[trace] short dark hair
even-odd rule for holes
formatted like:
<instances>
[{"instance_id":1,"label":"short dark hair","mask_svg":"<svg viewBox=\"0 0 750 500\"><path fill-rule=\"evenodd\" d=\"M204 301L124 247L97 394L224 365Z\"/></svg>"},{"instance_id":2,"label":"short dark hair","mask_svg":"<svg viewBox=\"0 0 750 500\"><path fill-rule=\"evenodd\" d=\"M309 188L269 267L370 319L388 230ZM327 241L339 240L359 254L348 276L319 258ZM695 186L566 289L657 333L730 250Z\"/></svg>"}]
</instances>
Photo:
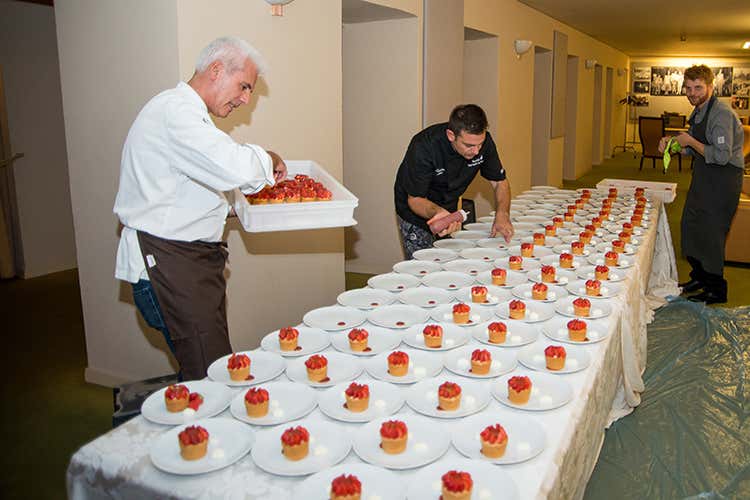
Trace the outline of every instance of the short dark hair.
<instances>
[{"instance_id":1,"label":"short dark hair","mask_svg":"<svg viewBox=\"0 0 750 500\"><path fill-rule=\"evenodd\" d=\"M714 80L714 75L712 69L705 65L695 65L688 68L684 71L684 79L688 79L694 81L699 79L704 81L705 85L711 85Z\"/></svg>"},{"instance_id":2,"label":"short dark hair","mask_svg":"<svg viewBox=\"0 0 750 500\"><path fill-rule=\"evenodd\" d=\"M486 115L482 108L474 104L463 104L455 107L452 111L449 118L448 127L457 137L463 131L473 135L477 135L486 131L488 127L488 123Z\"/></svg>"}]
</instances>

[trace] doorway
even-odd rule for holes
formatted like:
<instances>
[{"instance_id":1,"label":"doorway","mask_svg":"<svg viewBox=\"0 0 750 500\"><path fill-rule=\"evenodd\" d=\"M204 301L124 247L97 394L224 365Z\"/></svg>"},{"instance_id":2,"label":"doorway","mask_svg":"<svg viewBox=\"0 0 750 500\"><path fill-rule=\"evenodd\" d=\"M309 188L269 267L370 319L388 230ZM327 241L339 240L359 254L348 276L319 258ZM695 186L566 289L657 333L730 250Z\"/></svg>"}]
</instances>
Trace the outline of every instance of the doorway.
<instances>
[{"instance_id":1,"label":"doorway","mask_svg":"<svg viewBox=\"0 0 750 500\"><path fill-rule=\"evenodd\" d=\"M576 153L578 97L578 82L579 60L579 56L568 56L567 60L566 89L566 102L565 133L563 151L563 179L568 180L576 180Z\"/></svg>"},{"instance_id":2,"label":"doorway","mask_svg":"<svg viewBox=\"0 0 750 500\"><path fill-rule=\"evenodd\" d=\"M11 149L7 115L7 109L3 76L3 69L0 65L0 278L5 279L22 275L23 265L23 255L20 243L21 239L13 171L14 162L23 157L23 154L13 154Z\"/></svg>"},{"instance_id":3,"label":"doorway","mask_svg":"<svg viewBox=\"0 0 750 500\"><path fill-rule=\"evenodd\" d=\"M603 143L604 141L603 153L607 158L611 158L612 146L611 147L612 141L613 91L614 73L613 68L607 66L606 71L605 91L604 94L605 98L604 105L604 124L603 128L604 132Z\"/></svg>"},{"instance_id":4,"label":"doorway","mask_svg":"<svg viewBox=\"0 0 750 500\"><path fill-rule=\"evenodd\" d=\"M596 63L594 71L593 106L592 135L592 165L598 165L602 163L602 122L603 118L602 114L603 75L602 66Z\"/></svg>"},{"instance_id":5,"label":"doorway","mask_svg":"<svg viewBox=\"0 0 750 500\"><path fill-rule=\"evenodd\" d=\"M532 124L531 185L544 185L548 184L549 156L549 149L551 122L552 74L553 54L551 50L541 47L535 47Z\"/></svg>"}]
</instances>

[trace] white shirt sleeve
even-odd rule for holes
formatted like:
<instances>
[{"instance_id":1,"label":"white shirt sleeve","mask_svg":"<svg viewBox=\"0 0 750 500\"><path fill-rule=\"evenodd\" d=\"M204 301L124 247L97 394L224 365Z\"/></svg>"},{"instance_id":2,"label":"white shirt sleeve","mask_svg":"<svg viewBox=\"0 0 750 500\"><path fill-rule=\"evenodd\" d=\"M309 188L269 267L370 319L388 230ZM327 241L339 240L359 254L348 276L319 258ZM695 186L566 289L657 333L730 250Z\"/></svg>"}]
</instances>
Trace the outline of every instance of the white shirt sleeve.
<instances>
[{"instance_id":1,"label":"white shirt sleeve","mask_svg":"<svg viewBox=\"0 0 750 500\"><path fill-rule=\"evenodd\" d=\"M258 192L265 184L274 185L272 159L264 149L255 145L237 143L228 135L216 127L207 115L202 113L193 106L182 103L175 103L169 106L165 115L167 135L176 160L172 166L193 180L220 191L227 191L238 188L246 193Z\"/></svg>"}]
</instances>

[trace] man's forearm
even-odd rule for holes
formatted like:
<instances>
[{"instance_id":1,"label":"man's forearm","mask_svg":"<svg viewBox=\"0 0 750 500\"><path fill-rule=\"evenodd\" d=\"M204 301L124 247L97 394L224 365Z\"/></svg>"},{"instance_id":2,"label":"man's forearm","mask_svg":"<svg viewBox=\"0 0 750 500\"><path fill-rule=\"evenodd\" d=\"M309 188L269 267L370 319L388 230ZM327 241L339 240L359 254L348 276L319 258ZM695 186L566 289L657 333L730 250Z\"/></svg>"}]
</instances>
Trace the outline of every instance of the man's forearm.
<instances>
[{"instance_id":1,"label":"man's forearm","mask_svg":"<svg viewBox=\"0 0 750 500\"><path fill-rule=\"evenodd\" d=\"M427 220L429 220L440 212L445 211L445 209L423 197L415 197L409 196L407 202L409 207L414 213Z\"/></svg>"},{"instance_id":2,"label":"man's forearm","mask_svg":"<svg viewBox=\"0 0 750 500\"><path fill-rule=\"evenodd\" d=\"M511 195L509 182L506 180L492 183L495 191L496 211L499 214L505 217L509 217L510 201Z\"/></svg>"}]
</instances>

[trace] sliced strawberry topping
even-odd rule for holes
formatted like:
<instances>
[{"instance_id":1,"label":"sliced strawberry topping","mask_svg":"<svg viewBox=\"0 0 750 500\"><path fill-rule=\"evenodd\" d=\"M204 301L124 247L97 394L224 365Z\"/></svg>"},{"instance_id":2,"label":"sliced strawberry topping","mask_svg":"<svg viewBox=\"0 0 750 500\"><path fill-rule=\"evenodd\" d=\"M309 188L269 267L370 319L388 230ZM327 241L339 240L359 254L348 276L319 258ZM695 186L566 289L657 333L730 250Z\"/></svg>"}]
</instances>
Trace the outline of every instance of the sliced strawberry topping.
<instances>
[{"instance_id":1,"label":"sliced strawberry topping","mask_svg":"<svg viewBox=\"0 0 750 500\"><path fill-rule=\"evenodd\" d=\"M195 445L201 443L209 438L209 434L207 430L200 426L189 426L179 433L178 437L181 443L186 446L189 445Z\"/></svg>"},{"instance_id":2,"label":"sliced strawberry topping","mask_svg":"<svg viewBox=\"0 0 750 500\"><path fill-rule=\"evenodd\" d=\"M389 420L391 421L386 421L381 424L380 433L381 437L391 439L395 439L403 437L407 435L408 431L406 424L404 422L397 420Z\"/></svg>"},{"instance_id":3,"label":"sliced strawberry topping","mask_svg":"<svg viewBox=\"0 0 750 500\"><path fill-rule=\"evenodd\" d=\"M483 362L491 362L491 355L489 351L485 349L477 349L472 352L471 359L472 361Z\"/></svg>"},{"instance_id":4,"label":"sliced strawberry topping","mask_svg":"<svg viewBox=\"0 0 750 500\"><path fill-rule=\"evenodd\" d=\"M319 369L327 366L328 362L326 358L322 355L314 355L310 357L305 361L306 367L310 369Z\"/></svg>"},{"instance_id":5,"label":"sliced strawberry topping","mask_svg":"<svg viewBox=\"0 0 750 500\"><path fill-rule=\"evenodd\" d=\"M473 486L473 481L469 473L452 470L442 476L442 485L449 491L457 493L471 490Z\"/></svg>"},{"instance_id":6,"label":"sliced strawberry topping","mask_svg":"<svg viewBox=\"0 0 750 500\"><path fill-rule=\"evenodd\" d=\"M294 427L285 430L281 437L281 442L288 446L293 446L301 444L303 442L309 441L309 432L305 428L301 426L297 426L296 428Z\"/></svg>"},{"instance_id":7,"label":"sliced strawberry topping","mask_svg":"<svg viewBox=\"0 0 750 500\"><path fill-rule=\"evenodd\" d=\"M559 357L565 358L566 354L564 347L551 345L546 348L544 352L546 357L557 358L561 358Z\"/></svg>"},{"instance_id":8,"label":"sliced strawberry topping","mask_svg":"<svg viewBox=\"0 0 750 500\"><path fill-rule=\"evenodd\" d=\"M346 395L353 398L362 399L369 397L369 389L368 385L364 384L359 384L352 382L348 387L345 392Z\"/></svg>"},{"instance_id":9,"label":"sliced strawberry topping","mask_svg":"<svg viewBox=\"0 0 750 500\"><path fill-rule=\"evenodd\" d=\"M333 479L331 486L331 491L334 495L344 497L344 496L360 494L362 486L360 481L356 476L343 474Z\"/></svg>"},{"instance_id":10,"label":"sliced strawberry topping","mask_svg":"<svg viewBox=\"0 0 750 500\"><path fill-rule=\"evenodd\" d=\"M397 365L409 364L409 355L402 351L395 351L390 353L387 359L390 364Z\"/></svg>"},{"instance_id":11,"label":"sliced strawberry topping","mask_svg":"<svg viewBox=\"0 0 750 500\"><path fill-rule=\"evenodd\" d=\"M451 398L459 396L461 393L461 389L459 385L455 383L451 382L445 382L439 386L438 391L439 396L446 398Z\"/></svg>"},{"instance_id":12,"label":"sliced strawberry topping","mask_svg":"<svg viewBox=\"0 0 750 500\"><path fill-rule=\"evenodd\" d=\"M268 391L262 388L252 388L247 391L245 395L245 399L248 403L253 404L260 404L264 402L269 400L269 395Z\"/></svg>"},{"instance_id":13,"label":"sliced strawberry topping","mask_svg":"<svg viewBox=\"0 0 750 500\"><path fill-rule=\"evenodd\" d=\"M239 354L233 353L228 360L227 368L231 370L235 370L243 368L250 366L251 360L247 355L243 354Z\"/></svg>"},{"instance_id":14,"label":"sliced strawberry topping","mask_svg":"<svg viewBox=\"0 0 750 500\"><path fill-rule=\"evenodd\" d=\"M529 377L525 376L512 376L508 381L508 386L514 390L514 391L519 392L531 388L531 381Z\"/></svg>"},{"instance_id":15,"label":"sliced strawberry topping","mask_svg":"<svg viewBox=\"0 0 750 500\"><path fill-rule=\"evenodd\" d=\"M503 427L499 424L495 424L486 427L480 434L482 440L490 443L495 444L502 443L508 439L507 433Z\"/></svg>"}]
</instances>

